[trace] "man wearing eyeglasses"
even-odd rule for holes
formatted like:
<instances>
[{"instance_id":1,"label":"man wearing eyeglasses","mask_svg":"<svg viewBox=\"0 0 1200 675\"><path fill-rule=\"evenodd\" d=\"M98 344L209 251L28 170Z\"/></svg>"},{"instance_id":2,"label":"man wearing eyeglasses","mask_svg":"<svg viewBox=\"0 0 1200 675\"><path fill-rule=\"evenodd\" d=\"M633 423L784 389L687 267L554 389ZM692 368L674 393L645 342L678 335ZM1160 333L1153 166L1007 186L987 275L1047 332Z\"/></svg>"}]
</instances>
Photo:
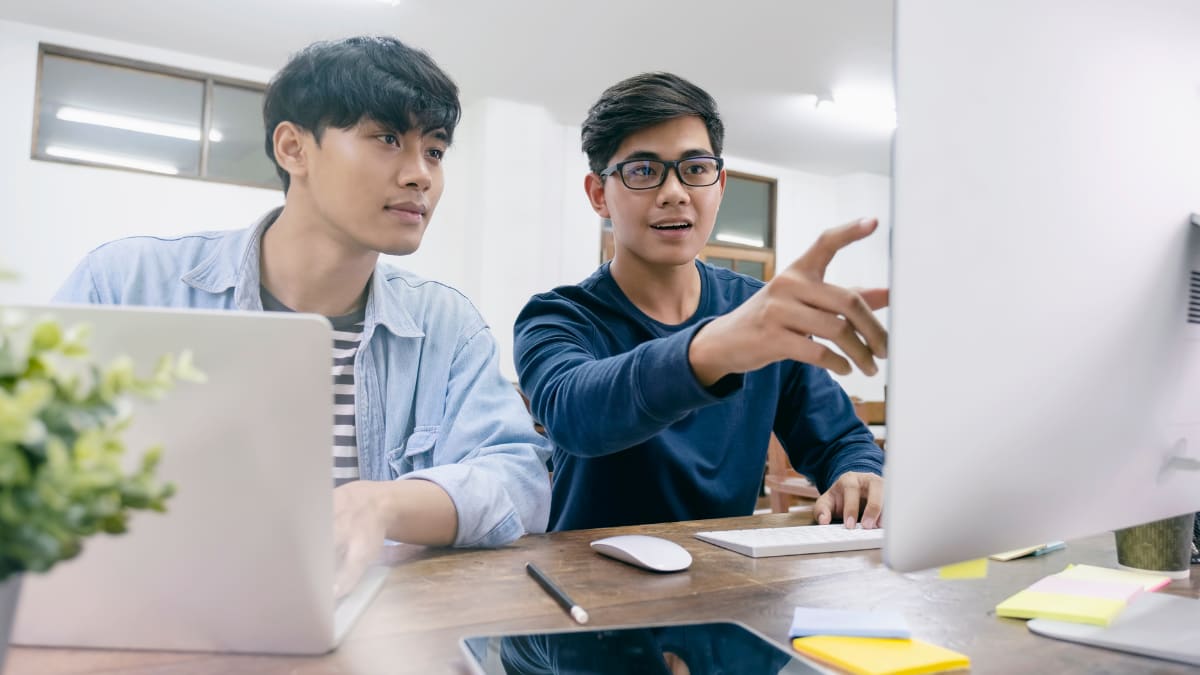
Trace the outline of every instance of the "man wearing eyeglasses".
<instances>
[{"instance_id":1,"label":"man wearing eyeglasses","mask_svg":"<svg viewBox=\"0 0 1200 675\"><path fill-rule=\"evenodd\" d=\"M592 107L581 131L590 167L584 186L596 214L613 221L614 258L578 285L560 287L531 299L515 322L514 352L521 386L555 446L550 528L561 530L747 515L754 510L771 432L778 436L796 469L813 478L822 492L814 511L820 524L840 517L847 526L879 527L882 516L882 455L870 432L855 416L848 397L825 370L850 373L850 360L867 375L878 372L874 358L886 356L887 334L871 312L887 303L886 289L857 292L823 283L825 268L839 249L870 234L878 223L866 219L824 232L808 251L768 284L697 260L714 226L727 178L720 155L724 129L713 99L699 87L672 74L654 73L632 77L609 88ZM813 335L831 340L846 357L811 339Z\"/></svg>"}]
</instances>

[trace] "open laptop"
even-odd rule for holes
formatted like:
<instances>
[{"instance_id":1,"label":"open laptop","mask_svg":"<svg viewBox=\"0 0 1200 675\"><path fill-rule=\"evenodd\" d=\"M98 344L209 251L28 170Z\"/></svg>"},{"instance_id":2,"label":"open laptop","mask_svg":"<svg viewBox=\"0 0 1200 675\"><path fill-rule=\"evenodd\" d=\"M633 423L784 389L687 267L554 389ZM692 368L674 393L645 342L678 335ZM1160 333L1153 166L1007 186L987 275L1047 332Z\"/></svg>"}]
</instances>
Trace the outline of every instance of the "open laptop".
<instances>
[{"instance_id":1,"label":"open laptop","mask_svg":"<svg viewBox=\"0 0 1200 675\"><path fill-rule=\"evenodd\" d=\"M158 444L165 446L158 475L177 486L164 514L137 512L123 536L98 535L85 540L83 553L43 574L25 575L11 642L26 645L301 654L319 654L333 649L382 584L387 568L372 567L358 587L335 605L331 459L332 416L331 327L323 317L313 315L64 305L16 308L31 315L55 315L64 325L91 324L93 352L105 362L118 354L132 357L140 373L148 375L162 354L192 350L196 367L208 377L203 384L180 382L159 402L137 403L127 442L132 467L145 449Z\"/></svg>"}]
</instances>

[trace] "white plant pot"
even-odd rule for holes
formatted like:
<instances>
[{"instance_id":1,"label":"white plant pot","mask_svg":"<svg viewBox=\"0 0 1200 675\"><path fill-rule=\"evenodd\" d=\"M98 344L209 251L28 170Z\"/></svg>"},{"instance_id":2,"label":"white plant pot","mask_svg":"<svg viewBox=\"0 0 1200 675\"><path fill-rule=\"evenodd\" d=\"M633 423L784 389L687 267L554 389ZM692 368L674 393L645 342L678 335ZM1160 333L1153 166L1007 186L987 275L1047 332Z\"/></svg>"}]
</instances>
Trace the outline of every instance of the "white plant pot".
<instances>
[{"instance_id":1,"label":"white plant pot","mask_svg":"<svg viewBox=\"0 0 1200 675\"><path fill-rule=\"evenodd\" d=\"M18 600L22 578L22 574L15 574L10 576L0 584L0 638L0 671L3 671L7 649L15 616L15 612Z\"/></svg>"}]
</instances>

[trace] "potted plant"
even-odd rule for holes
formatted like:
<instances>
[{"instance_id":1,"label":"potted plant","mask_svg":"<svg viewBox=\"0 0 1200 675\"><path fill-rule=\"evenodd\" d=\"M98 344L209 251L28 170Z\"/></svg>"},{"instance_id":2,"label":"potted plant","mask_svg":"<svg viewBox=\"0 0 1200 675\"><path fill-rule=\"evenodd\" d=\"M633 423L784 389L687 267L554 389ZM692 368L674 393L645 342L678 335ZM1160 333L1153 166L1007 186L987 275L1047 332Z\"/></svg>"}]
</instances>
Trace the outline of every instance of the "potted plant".
<instances>
[{"instance_id":1,"label":"potted plant","mask_svg":"<svg viewBox=\"0 0 1200 675\"><path fill-rule=\"evenodd\" d=\"M190 353L163 356L149 377L139 377L130 358L122 357L102 366L89 352L87 326L64 327L51 317L33 317L18 310L0 308L0 634L0 669L6 649L23 572L43 572L81 552L83 539L98 532L123 533L132 510L163 511L174 487L154 479L161 448L150 448L133 471L125 470L123 434L130 424L133 399L161 397L177 379L200 381L204 377L192 367Z\"/></svg>"}]
</instances>

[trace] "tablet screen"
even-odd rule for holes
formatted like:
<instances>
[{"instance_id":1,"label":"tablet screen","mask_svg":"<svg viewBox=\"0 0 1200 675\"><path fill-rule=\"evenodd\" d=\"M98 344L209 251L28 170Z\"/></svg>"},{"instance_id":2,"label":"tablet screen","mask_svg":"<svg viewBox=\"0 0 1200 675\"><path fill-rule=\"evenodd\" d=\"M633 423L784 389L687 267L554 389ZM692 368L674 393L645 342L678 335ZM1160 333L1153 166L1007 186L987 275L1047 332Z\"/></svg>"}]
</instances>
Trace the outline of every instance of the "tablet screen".
<instances>
[{"instance_id":1,"label":"tablet screen","mask_svg":"<svg viewBox=\"0 0 1200 675\"><path fill-rule=\"evenodd\" d=\"M464 648L477 673L488 675L538 675L587 673L633 675L714 675L722 673L804 674L821 672L740 624L721 622L669 625L516 635L472 637L463 640Z\"/></svg>"}]
</instances>

